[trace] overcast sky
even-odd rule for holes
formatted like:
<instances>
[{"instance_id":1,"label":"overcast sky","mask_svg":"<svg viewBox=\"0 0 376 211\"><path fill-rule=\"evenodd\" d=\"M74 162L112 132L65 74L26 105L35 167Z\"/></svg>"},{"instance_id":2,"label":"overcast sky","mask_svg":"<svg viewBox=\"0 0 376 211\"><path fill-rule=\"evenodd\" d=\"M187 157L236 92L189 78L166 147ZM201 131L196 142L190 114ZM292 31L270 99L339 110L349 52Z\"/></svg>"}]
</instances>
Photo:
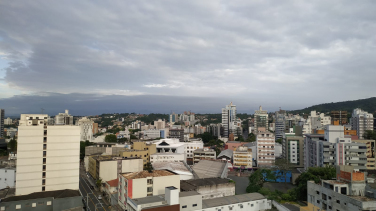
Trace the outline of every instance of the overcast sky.
<instances>
[{"instance_id":1,"label":"overcast sky","mask_svg":"<svg viewBox=\"0 0 376 211\"><path fill-rule=\"evenodd\" d=\"M251 0L195 1L158 0L148 1L114 0L109 2L96 0L62 1L35 0L31 1L0 1L0 108L6 108L6 115L40 111L41 106L49 113L53 114L67 108L75 115L100 114L104 112L163 112L191 110L197 113L204 112L219 113L221 108L232 101L240 112L253 113L261 104L265 110L273 111L279 108L290 110L321 103L361 99L375 96L376 84L376 1L255 1Z\"/></svg>"}]
</instances>

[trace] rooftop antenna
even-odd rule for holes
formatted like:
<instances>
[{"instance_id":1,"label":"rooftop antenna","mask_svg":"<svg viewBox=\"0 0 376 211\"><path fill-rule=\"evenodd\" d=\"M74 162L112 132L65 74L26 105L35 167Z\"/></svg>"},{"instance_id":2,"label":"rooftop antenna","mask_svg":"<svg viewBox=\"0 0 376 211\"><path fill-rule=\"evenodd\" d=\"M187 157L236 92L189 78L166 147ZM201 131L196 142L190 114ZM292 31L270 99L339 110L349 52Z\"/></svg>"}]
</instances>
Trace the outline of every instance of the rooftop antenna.
<instances>
[{"instance_id":1,"label":"rooftop antenna","mask_svg":"<svg viewBox=\"0 0 376 211\"><path fill-rule=\"evenodd\" d=\"M43 108L41 108L41 111L43 115L45 109Z\"/></svg>"}]
</instances>

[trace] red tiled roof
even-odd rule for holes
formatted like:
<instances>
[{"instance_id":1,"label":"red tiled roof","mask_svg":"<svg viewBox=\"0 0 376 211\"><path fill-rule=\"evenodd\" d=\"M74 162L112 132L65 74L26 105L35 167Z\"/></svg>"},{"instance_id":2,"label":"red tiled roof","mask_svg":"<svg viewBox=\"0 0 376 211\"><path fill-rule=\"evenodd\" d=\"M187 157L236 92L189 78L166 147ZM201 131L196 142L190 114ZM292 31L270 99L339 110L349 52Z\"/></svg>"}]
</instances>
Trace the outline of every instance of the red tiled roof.
<instances>
[{"instance_id":1,"label":"red tiled roof","mask_svg":"<svg viewBox=\"0 0 376 211\"><path fill-rule=\"evenodd\" d=\"M107 181L108 184L112 187L117 187L118 185L118 179L114 179L114 180Z\"/></svg>"}]
</instances>

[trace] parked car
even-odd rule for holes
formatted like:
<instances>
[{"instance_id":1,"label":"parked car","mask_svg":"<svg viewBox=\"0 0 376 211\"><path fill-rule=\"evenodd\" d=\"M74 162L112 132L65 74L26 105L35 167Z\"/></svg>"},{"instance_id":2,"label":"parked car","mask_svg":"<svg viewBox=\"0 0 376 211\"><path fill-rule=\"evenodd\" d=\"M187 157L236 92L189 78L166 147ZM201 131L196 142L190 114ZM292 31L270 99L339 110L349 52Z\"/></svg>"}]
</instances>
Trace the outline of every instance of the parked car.
<instances>
[{"instance_id":1,"label":"parked car","mask_svg":"<svg viewBox=\"0 0 376 211\"><path fill-rule=\"evenodd\" d=\"M98 199L101 200L102 200L102 196L100 195L98 195Z\"/></svg>"}]
</instances>

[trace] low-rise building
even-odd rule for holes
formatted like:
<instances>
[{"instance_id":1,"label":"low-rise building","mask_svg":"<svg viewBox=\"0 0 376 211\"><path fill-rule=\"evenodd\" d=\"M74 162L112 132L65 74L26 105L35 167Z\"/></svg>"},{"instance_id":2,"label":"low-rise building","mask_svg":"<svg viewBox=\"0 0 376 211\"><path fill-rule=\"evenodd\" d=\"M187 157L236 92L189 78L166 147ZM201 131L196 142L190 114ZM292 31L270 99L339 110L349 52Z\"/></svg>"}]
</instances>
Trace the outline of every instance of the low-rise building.
<instances>
[{"instance_id":1,"label":"low-rise building","mask_svg":"<svg viewBox=\"0 0 376 211\"><path fill-rule=\"evenodd\" d=\"M115 156L109 155L104 156L93 156L89 157L89 174L95 179L101 179L103 182L112 180L117 178L119 173L130 172L138 172L143 170L143 160L138 157L126 158Z\"/></svg>"},{"instance_id":2,"label":"low-rise building","mask_svg":"<svg viewBox=\"0 0 376 211\"><path fill-rule=\"evenodd\" d=\"M105 198L109 201L111 205L115 205L118 204L118 178L108 181L106 181L103 189L105 194Z\"/></svg>"},{"instance_id":3,"label":"low-rise building","mask_svg":"<svg viewBox=\"0 0 376 211\"><path fill-rule=\"evenodd\" d=\"M165 194L165 187L173 186L180 189L180 176L172 172L165 170L154 170L150 172L146 171L135 172L131 173L124 173L119 175L119 185L118 189L119 193L119 199L118 201L120 206L125 209L131 209L129 203L130 199L135 199L150 196Z\"/></svg>"},{"instance_id":4,"label":"low-rise building","mask_svg":"<svg viewBox=\"0 0 376 211\"><path fill-rule=\"evenodd\" d=\"M161 137L160 130L154 129L148 129L150 130L146 130L142 131L144 139L146 140L149 139L156 139Z\"/></svg>"},{"instance_id":5,"label":"low-rise building","mask_svg":"<svg viewBox=\"0 0 376 211\"><path fill-rule=\"evenodd\" d=\"M197 163L201 160L215 160L216 158L216 151L213 149L204 148L202 149L197 149L193 151L193 161L195 165Z\"/></svg>"},{"instance_id":6,"label":"low-rise building","mask_svg":"<svg viewBox=\"0 0 376 211\"><path fill-rule=\"evenodd\" d=\"M234 151L233 152L233 169L239 169L248 170L252 170L253 166L252 151L252 149L245 146L240 146Z\"/></svg>"},{"instance_id":7,"label":"low-rise building","mask_svg":"<svg viewBox=\"0 0 376 211\"><path fill-rule=\"evenodd\" d=\"M185 157L184 153L156 153L151 155L150 156L150 161L151 163L158 162L181 162L185 161Z\"/></svg>"},{"instance_id":8,"label":"low-rise building","mask_svg":"<svg viewBox=\"0 0 376 211\"><path fill-rule=\"evenodd\" d=\"M197 178L210 178L214 177L221 178L227 178L228 174L228 163L227 161L215 160L200 160L200 162L194 165L192 168Z\"/></svg>"},{"instance_id":9,"label":"low-rise building","mask_svg":"<svg viewBox=\"0 0 376 211\"><path fill-rule=\"evenodd\" d=\"M45 211L79 211L83 210L83 206L82 197L78 190L70 190L65 189L65 190L48 191L40 192L35 192L30 194L10 197L1 200L0 210L5 211L28 211L32 210Z\"/></svg>"},{"instance_id":10,"label":"low-rise building","mask_svg":"<svg viewBox=\"0 0 376 211\"><path fill-rule=\"evenodd\" d=\"M330 210L353 211L376 210L376 201L372 192L366 191L366 174L355 170L353 166L336 166L336 170L337 180L322 180L318 185L313 181L307 181L307 198L308 206L300 209L306 211L317 210L319 211Z\"/></svg>"},{"instance_id":11,"label":"low-rise building","mask_svg":"<svg viewBox=\"0 0 376 211\"><path fill-rule=\"evenodd\" d=\"M179 139L179 141L184 142L184 129L172 128L169 131L169 138L172 138Z\"/></svg>"},{"instance_id":12,"label":"low-rise building","mask_svg":"<svg viewBox=\"0 0 376 211\"><path fill-rule=\"evenodd\" d=\"M367 144L366 145L366 152L367 162L366 164L367 170L376 170L376 166L375 145L375 140L352 140L352 142L359 143Z\"/></svg>"},{"instance_id":13,"label":"low-rise building","mask_svg":"<svg viewBox=\"0 0 376 211\"><path fill-rule=\"evenodd\" d=\"M167 170L179 175L180 175L180 180L187 180L192 179L194 178L193 171L184 161L180 162L156 162L152 163L153 169L156 170Z\"/></svg>"},{"instance_id":14,"label":"low-rise building","mask_svg":"<svg viewBox=\"0 0 376 211\"><path fill-rule=\"evenodd\" d=\"M228 196L232 196L235 195L235 183L230 180L226 178L204 178L200 179L196 179L180 181L180 192L194 191L198 192L202 197L202 199L209 199Z\"/></svg>"}]
</instances>

